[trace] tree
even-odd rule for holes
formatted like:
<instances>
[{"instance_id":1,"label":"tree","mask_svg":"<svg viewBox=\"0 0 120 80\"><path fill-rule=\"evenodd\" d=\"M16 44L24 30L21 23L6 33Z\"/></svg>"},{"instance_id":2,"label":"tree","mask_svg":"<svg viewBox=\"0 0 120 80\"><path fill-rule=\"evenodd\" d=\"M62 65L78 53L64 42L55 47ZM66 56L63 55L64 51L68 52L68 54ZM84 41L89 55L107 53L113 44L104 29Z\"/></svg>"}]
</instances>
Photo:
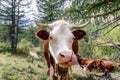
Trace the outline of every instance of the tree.
<instances>
[{"instance_id":1,"label":"tree","mask_svg":"<svg viewBox=\"0 0 120 80\"><path fill-rule=\"evenodd\" d=\"M106 22L107 23L106 26L108 26L114 24L114 26L116 26L120 25L120 13L119 15L120 11L120 0L73 0L72 3L71 7L66 10L68 16L71 15L70 17L73 19L77 20L81 19L92 18L98 19L98 21Z\"/></svg>"},{"instance_id":2,"label":"tree","mask_svg":"<svg viewBox=\"0 0 120 80\"><path fill-rule=\"evenodd\" d=\"M92 48L93 52L96 46L98 46L98 47L104 44L105 46L108 42L114 43L114 46L118 51L118 52L116 51L119 55L119 45L115 43L118 43L120 35L119 36L117 30L119 30L120 24L120 0L68 0L72 3L69 8L66 9L66 11L65 15L69 17L70 19L76 21L74 22L79 22L81 19L84 20L92 18L92 23L87 29L89 32L89 34L85 40L86 44L91 44L87 46L87 48L89 47L95 47L93 48ZM97 50L95 54L96 54L100 51L98 50L104 51L100 49L95 49L96 50ZM80 43L82 44L82 48L87 49L83 47L83 44L85 43ZM102 43L99 41L103 40ZM105 49L106 53L109 53L106 51ZM114 30L115 32L113 35ZM90 49L89 51L91 52ZM87 50L86 52L88 53ZM83 53L85 52L80 52ZM117 45L118 47L116 47Z\"/></svg>"},{"instance_id":3,"label":"tree","mask_svg":"<svg viewBox=\"0 0 120 80\"><path fill-rule=\"evenodd\" d=\"M0 16L1 25L2 24L8 26L9 26L9 33L10 35L11 49L14 53L15 52L17 47L18 37L19 31L21 27L29 26L28 25L28 24L30 25L28 22L27 24L28 20L30 22L28 18L26 18L25 13L30 12L30 9L29 11L25 11L25 10L24 8L28 6L30 6L31 2L27 2L23 0L1 0L0 13L1 11Z\"/></svg>"},{"instance_id":4,"label":"tree","mask_svg":"<svg viewBox=\"0 0 120 80\"><path fill-rule=\"evenodd\" d=\"M48 23L61 18L63 13L62 10L63 5L65 1L57 0L37 0L37 6L39 14L38 15L39 21L41 21L43 23Z\"/></svg>"},{"instance_id":5,"label":"tree","mask_svg":"<svg viewBox=\"0 0 120 80\"><path fill-rule=\"evenodd\" d=\"M0 25L0 42L9 42L10 37L9 36L9 32L8 34L9 30L9 27L7 26Z\"/></svg>"},{"instance_id":6,"label":"tree","mask_svg":"<svg viewBox=\"0 0 120 80\"><path fill-rule=\"evenodd\" d=\"M39 45L39 41L35 36L36 31L37 33L38 28L36 27L29 27L29 28L21 30L21 33L23 33L18 35L19 37L19 41L23 39L25 39L30 42L35 46L38 46Z\"/></svg>"},{"instance_id":7,"label":"tree","mask_svg":"<svg viewBox=\"0 0 120 80\"><path fill-rule=\"evenodd\" d=\"M119 15L120 11L120 0L72 0L72 1L70 0L72 3L70 7L66 9L66 15L70 17L72 19L76 21L80 21L78 20L82 19L86 20L84 19L94 18L95 21L97 25L99 25L103 24L102 26L98 26L96 30L97 31L91 32L97 34L101 31L105 29L108 29L109 27L109 31L107 32L106 33L106 34L110 32L111 31L115 28L120 26L120 13Z\"/></svg>"}]
</instances>

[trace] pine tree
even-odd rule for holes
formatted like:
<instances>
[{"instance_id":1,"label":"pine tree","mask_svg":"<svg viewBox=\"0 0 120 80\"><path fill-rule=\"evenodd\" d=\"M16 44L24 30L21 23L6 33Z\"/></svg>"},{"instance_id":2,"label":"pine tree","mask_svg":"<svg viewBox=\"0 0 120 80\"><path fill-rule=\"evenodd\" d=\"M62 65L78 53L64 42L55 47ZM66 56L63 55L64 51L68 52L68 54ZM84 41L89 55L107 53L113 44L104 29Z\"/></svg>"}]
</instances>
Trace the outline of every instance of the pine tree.
<instances>
[{"instance_id":1,"label":"pine tree","mask_svg":"<svg viewBox=\"0 0 120 80\"><path fill-rule=\"evenodd\" d=\"M29 20L30 19L26 18L25 13L31 11L29 10L30 11L25 11L25 9L23 9L31 4L31 1L29 0L29 2L27 2L23 0L1 0L0 10L1 14L0 12L0 18L1 24L8 26L9 26L9 32L10 36L9 34L10 38L11 46L11 50L14 52L16 52L17 44L18 40L18 36L20 28L23 27L27 26L29 24L27 23ZM6 37L8 37L7 35Z\"/></svg>"},{"instance_id":2,"label":"pine tree","mask_svg":"<svg viewBox=\"0 0 120 80\"><path fill-rule=\"evenodd\" d=\"M39 14L38 15L39 21L41 21L43 23L48 23L56 20L61 18L63 15L62 16L63 13L62 8L65 1L59 0L37 0L37 6Z\"/></svg>"}]
</instances>

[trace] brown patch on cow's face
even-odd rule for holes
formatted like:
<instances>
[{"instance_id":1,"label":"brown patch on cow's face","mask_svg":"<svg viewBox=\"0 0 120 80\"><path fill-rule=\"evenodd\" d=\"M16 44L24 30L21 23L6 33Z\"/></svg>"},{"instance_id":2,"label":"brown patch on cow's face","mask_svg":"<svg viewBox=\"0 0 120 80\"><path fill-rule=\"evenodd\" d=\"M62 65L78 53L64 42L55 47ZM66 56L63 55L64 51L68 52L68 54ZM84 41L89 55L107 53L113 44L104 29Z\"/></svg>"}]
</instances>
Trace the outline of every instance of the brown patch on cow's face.
<instances>
[{"instance_id":1,"label":"brown patch on cow's face","mask_svg":"<svg viewBox=\"0 0 120 80\"><path fill-rule=\"evenodd\" d=\"M38 30L40 31L36 32L36 37L43 40L47 40L49 36L49 33L45 30Z\"/></svg>"},{"instance_id":2,"label":"brown patch on cow's face","mask_svg":"<svg viewBox=\"0 0 120 80\"><path fill-rule=\"evenodd\" d=\"M82 38L86 35L86 32L82 30L75 30L74 32L73 30L74 40L78 40Z\"/></svg>"}]
</instances>

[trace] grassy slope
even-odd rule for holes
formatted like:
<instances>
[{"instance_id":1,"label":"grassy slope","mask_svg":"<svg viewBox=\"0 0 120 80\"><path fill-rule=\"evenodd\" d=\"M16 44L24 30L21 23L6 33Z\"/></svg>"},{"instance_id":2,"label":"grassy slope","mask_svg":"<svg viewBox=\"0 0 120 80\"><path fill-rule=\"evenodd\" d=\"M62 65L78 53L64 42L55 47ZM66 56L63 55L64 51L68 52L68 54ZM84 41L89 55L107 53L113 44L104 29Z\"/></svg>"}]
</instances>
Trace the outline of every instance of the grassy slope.
<instances>
[{"instance_id":1,"label":"grassy slope","mask_svg":"<svg viewBox=\"0 0 120 80\"><path fill-rule=\"evenodd\" d=\"M14 56L8 57L5 55L0 54L0 80L3 78L3 79L12 80L46 80L47 75L46 74L47 70L46 66L42 65L44 64L39 61L34 61L34 65L31 65L29 61L28 63L28 57ZM41 67L38 67L39 64Z\"/></svg>"},{"instance_id":2,"label":"grassy slope","mask_svg":"<svg viewBox=\"0 0 120 80\"><path fill-rule=\"evenodd\" d=\"M49 78L46 73L47 73L47 68L44 64L43 62L36 60L34 61L34 65L31 65L29 61L28 63L29 59L28 57L16 56L15 55L13 56L7 57L6 55L0 54L0 80L50 80L50 76ZM76 65L72 67L72 78L73 76L72 80L97 80L96 76L95 76L96 74L101 75L102 75L102 73L98 73L94 72L89 73L88 75L82 71L78 65ZM112 73L112 77L115 77L120 75L120 73L116 72L117 73ZM119 80L120 80L120 78L116 79ZM39 68L38 66L39 64ZM102 78L101 80L103 80Z\"/></svg>"}]
</instances>

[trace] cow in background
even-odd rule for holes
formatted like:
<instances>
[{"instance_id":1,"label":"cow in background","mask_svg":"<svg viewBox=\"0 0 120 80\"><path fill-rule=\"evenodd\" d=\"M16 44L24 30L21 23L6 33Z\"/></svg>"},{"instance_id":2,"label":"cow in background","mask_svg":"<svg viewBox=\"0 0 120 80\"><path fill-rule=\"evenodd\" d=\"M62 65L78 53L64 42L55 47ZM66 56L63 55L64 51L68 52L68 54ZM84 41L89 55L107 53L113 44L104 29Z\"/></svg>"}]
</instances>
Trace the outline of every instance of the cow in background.
<instances>
[{"instance_id":1,"label":"cow in background","mask_svg":"<svg viewBox=\"0 0 120 80\"><path fill-rule=\"evenodd\" d=\"M89 65L94 62L94 60L82 57L78 55L77 54L78 60L78 62L81 67L86 71L87 69L91 71L93 69L93 65Z\"/></svg>"},{"instance_id":2,"label":"cow in background","mask_svg":"<svg viewBox=\"0 0 120 80\"><path fill-rule=\"evenodd\" d=\"M93 71L91 70L96 70L102 72L111 72L115 71L115 69L116 67L120 67L120 63L111 61L109 60L104 59L100 59L94 60L82 57L78 57L78 61L81 67L86 70Z\"/></svg>"},{"instance_id":3,"label":"cow in background","mask_svg":"<svg viewBox=\"0 0 120 80\"><path fill-rule=\"evenodd\" d=\"M53 80L58 80L58 76L60 76L60 80L66 80L67 78L68 72L68 68L73 65L76 64L77 60L77 56L76 56L78 52L78 40L83 38L86 34L86 32L82 30L79 29L83 28L88 25L90 21L89 21L86 23L82 25L72 25L64 20L58 20L50 24L43 24L36 22L37 26L39 26L43 28L47 28L49 30L40 30L36 33L36 37L39 39L45 40L44 41L44 55L47 62L47 65L49 69L48 71L48 75L49 75L53 77Z\"/></svg>"},{"instance_id":4,"label":"cow in background","mask_svg":"<svg viewBox=\"0 0 120 80\"><path fill-rule=\"evenodd\" d=\"M105 71L109 72L113 72L114 71L118 68L120 68L120 63L118 62L112 61L105 59L99 59L98 58L99 62L100 60L105 69Z\"/></svg>"}]
</instances>

